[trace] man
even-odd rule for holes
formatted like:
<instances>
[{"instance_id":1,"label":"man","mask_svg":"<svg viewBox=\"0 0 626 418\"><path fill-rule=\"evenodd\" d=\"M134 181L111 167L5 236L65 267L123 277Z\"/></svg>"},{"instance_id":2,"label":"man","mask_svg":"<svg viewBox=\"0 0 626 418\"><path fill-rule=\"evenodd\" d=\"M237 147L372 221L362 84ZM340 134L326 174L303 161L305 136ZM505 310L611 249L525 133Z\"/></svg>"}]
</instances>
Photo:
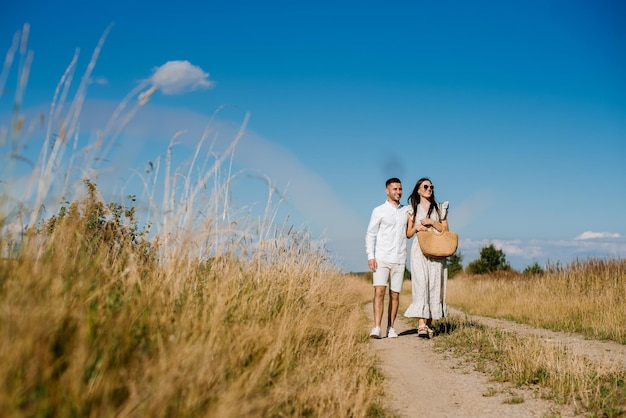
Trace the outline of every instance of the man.
<instances>
[{"instance_id":1,"label":"man","mask_svg":"<svg viewBox=\"0 0 626 418\"><path fill-rule=\"evenodd\" d=\"M385 290L389 283L389 298L387 338L394 338L398 336L393 327L397 314L399 302L399 296L402 286L406 264L406 242L407 206L401 205L402 189L401 181L397 178L391 178L386 181L386 189L387 199L385 203L373 209L366 234L365 242L369 268L373 273L374 298L373 303L374 318L375 324L370 333L371 338L381 338L381 327Z\"/></svg>"}]
</instances>

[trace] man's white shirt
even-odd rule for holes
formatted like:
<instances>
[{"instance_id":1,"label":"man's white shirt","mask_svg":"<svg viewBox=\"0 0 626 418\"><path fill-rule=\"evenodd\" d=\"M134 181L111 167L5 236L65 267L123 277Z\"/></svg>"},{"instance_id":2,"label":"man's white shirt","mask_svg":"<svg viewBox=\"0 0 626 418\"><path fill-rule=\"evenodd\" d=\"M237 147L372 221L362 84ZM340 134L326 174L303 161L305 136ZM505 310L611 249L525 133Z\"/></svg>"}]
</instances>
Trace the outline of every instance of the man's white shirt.
<instances>
[{"instance_id":1,"label":"man's white shirt","mask_svg":"<svg viewBox=\"0 0 626 418\"><path fill-rule=\"evenodd\" d=\"M365 242L366 246L366 251L368 259L375 259L392 263L397 263L404 264L407 258L406 243L407 210L410 206L402 205L397 206L386 200L385 203L373 209L367 230Z\"/></svg>"}]
</instances>

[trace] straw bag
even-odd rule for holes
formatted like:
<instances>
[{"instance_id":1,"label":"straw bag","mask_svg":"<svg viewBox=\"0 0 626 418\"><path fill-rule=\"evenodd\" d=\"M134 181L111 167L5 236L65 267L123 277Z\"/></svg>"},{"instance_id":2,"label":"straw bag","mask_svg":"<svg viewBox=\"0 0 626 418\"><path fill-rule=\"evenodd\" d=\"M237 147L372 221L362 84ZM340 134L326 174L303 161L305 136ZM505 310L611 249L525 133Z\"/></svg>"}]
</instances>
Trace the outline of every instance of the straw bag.
<instances>
[{"instance_id":1,"label":"straw bag","mask_svg":"<svg viewBox=\"0 0 626 418\"><path fill-rule=\"evenodd\" d=\"M427 256L434 257L448 257L455 253L458 245L458 234L450 231L445 231L441 233L430 230L422 231L417 232L417 237L422 253Z\"/></svg>"}]
</instances>

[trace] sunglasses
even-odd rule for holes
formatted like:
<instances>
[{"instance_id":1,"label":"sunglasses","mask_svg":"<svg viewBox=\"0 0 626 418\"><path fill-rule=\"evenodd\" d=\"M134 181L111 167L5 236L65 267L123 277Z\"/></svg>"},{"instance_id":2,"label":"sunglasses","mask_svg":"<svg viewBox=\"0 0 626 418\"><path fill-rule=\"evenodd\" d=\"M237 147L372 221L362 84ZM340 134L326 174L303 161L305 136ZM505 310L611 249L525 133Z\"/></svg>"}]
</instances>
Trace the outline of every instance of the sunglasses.
<instances>
[{"instance_id":1,"label":"sunglasses","mask_svg":"<svg viewBox=\"0 0 626 418\"><path fill-rule=\"evenodd\" d=\"M423 188L426 190L430 189L429 188L434 191L434 185L430 185L430 186L426 184L423 184Z\"/></svg>"}]
</instances>

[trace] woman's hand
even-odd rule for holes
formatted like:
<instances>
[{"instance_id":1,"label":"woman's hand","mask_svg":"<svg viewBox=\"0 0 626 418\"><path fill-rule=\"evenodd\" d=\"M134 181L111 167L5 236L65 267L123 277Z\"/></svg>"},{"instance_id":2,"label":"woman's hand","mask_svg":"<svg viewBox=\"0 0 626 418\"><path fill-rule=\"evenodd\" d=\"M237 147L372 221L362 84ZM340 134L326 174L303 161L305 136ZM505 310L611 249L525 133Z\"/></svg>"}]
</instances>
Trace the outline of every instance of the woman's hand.
<instances>
[{"instance_id":1,"label":"woman's hand","mask_svg":"<svg viewBox=\"0 0 626 418\"><path fill-rule=\"evenodd\" d=\"M418 229L421 230L426 230L429 228L427 227L432 227L438 231L438 232L442 232L443 228L443 225L439 222L433 219L427 218L424 218L420 219L420 226L424 229Z\"/></svg>"}]
</instances>

